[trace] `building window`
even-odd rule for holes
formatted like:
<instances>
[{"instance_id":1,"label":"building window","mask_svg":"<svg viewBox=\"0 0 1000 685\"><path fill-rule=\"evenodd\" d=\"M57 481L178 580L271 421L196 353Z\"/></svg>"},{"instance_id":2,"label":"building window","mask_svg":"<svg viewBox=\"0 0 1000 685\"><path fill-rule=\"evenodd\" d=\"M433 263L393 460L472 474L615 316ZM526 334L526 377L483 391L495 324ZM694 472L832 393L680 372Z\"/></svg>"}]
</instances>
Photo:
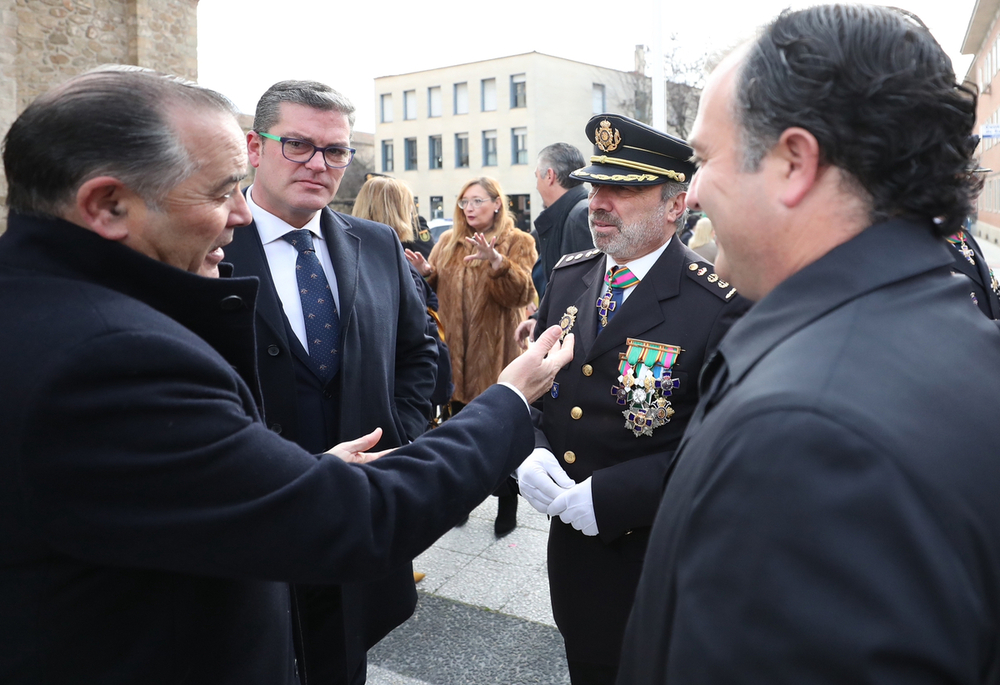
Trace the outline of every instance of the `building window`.
<instances>
[{"instance_id":1,"label":"building window","mask_svg":"<svg viewBox=\"0 0 1000 685\"><path fill-rule=\"evenodd\" d=\"M606 112L606 96L605 85L594 83L592 89L592 114L601 114Z\"/></svg>"},{"instance_id":2,"label":"building window","mask_svg":"<svg viewBox=\"0 0 1000 685\"><path fill-rule=\"evenodd\" d=\"M404 91L404 120L412 120L416 119L416 90L410 90L408 91Z\"/></svg>"},{"instance_id":3,"label":"building window","mask_svg":"<svg viewBox=\"0 0 1000 685\"><path fill-rule=\"evenodd\" d=\"M511 76L511 86L510 90L511 98L510 108L522 108L526 107L526 79L525 74L516 74Z\"/></svg>"},{"instance_id":4,"label":"building window","mask_svg":"<svg viewBox=\"0 0 1000 685\"><path fill-rule=\"evenodd\" d=\"M389 140L382 140L382 169L383 173L390 173L394 171L394 154L393 141Z\"/></svg>"},{"instance_id":5,"label":"building window","mask_svg":"<svg viewBox=\"0 0 1000 685\"><path fill-rule=\"evenodd\" d=\"M442 139L442 135L429 136L429 169L441 169L443 166Z\"/></svg>"},{"instance_id":6,"label":"building window","mask_svg":"<svg viewBox=\"0 0 1000 685\"><path fill-rule=\"evenodd\" d=\"M468 84L465 82L454 84L454 115L467 114L469 110L468 105Z\"/></svg>"},{"instance_id":7,"label":"building window","mask_svg":"<svg viewBox=\"0 0 1000 685\"><path fill-rule=\"evenodd\" d=\"M428 88L428 117L440 117L442 114L442 109L441 90L440 86Z\"/></svg>"},{"instance_id":8,"label":"building window","mask_svg":"<svg viewBox=\"0 0 1000 685\"><path fill-rule=\"evenodd\" d=\"M497 166L497 131L483 131L483 166Z\"/></svg>"},{"instance_id":9,"label":"building window","mask_svg":"<svg viewBox=\"0 0 1000 685\"><path fill-rule=\"evenodd\" d=\"M457 133L455 136L455 149L456 153L455 168L469 168L469 140L468 133Z\"/></svg>"},{"instance_id":10,"label":"building window","mask_svg":"<svg viewBox=\"0 0 1000 685\"><path fill-rule=\"evenodd\" d=\"M512 133L511 139L512 143L512 164L528 164L527 139L527 129L524 127L510 129Z\"/></svg>"},{"instance_id":11,"label":"building window","mask_svg":"<svg viewBox=\"0 0 1000 685\"><path fill-rule=\"evenodd\" d=\"M492 78L490 79L483 79L481 83L482 99L482 111L496 111L496 80Z\"/></svg>"},{"instance_id":12,"label":"building window","mask_svg":"<svg viewBox=\"0 0 1000 685\"><path fill-rule=\"evenodd\" d=\"M392 94L382 94L380 97L380 105L381 123L390 123L393 121L392 100Z\"/></svg>"},{"instance_id":13,"label":"building window","mask_svg":"<svg viewBox=\"0 0 1000 685\"><path fill-rule=\"evenodd\" d=\"M530 195L526 194L522 195L514 194L508 196L508 211L515 224L515 226L521 230L528 232L531 230L530 213Z\"/></svg>"},{"instance_id":14,"label":"building window","mask_svg":"<svg viewBox=\"0 0 1000 685\"><path fill-rule=\"evenodd\" d=\"M430 196L430 219L437 219L444 218L443 197L441 196Z\"/></svg>"},{"instance_id":15,"label":"building window","mask_svg":"<svg viewBox=\"0 0 1000 685\"><path fill-rule=\"evenodd\" d=\"M415 170L418 168L417 161L417 142L416 138L408 138L404 140L405 150L405 170Z\"/></svg>"}]
</instances>

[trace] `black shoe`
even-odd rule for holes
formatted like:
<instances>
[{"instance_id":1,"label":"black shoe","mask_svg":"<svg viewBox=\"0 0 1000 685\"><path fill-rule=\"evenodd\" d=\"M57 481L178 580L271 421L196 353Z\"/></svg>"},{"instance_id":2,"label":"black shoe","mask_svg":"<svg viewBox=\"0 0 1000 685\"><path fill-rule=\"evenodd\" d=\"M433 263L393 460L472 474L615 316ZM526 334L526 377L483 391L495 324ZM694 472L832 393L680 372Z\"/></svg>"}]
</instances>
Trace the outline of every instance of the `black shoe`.
<instances>
[{"instance_id":1,"label":"black shoe","mask_svg":"<svg viewBox=\"0 0 1000 685\"><path fill-rule=\"evenodd\" d=\"M505 495L498 497L498 511L495 523L495 537L501 538L507 535L515 529L517 525L516 516L518 495Z\"/></svg>"},{"instance_id":2,"label":"black shoe","mask_svg":"<svg viewBox=\"0 0 1000 685\"><path fill-rule=\"evenodd\" d=\"M463 518L456 523L454 527L461 527L467 524L469 519L469 514L466 514Z\"/></svg>"}]
</instances>

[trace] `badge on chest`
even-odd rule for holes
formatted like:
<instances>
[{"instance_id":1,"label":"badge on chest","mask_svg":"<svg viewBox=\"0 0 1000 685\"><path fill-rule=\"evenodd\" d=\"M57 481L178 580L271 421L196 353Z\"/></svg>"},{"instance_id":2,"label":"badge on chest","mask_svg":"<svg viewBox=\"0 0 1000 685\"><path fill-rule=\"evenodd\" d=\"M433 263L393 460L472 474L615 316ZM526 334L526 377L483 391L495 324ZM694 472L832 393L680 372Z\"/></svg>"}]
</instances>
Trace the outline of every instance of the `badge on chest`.
<instances>
[{"instance_id":1,"label":"badge on chest","mask_svg":"<svg viewBox=\"0 0 1000 685\"><path fill-rule=\"evenodd\" d=\"M681 382L671 377L671 370L679 354L683 351L681 347L655 342L628 338L626 352L620 355L618 384L613 386L611 392L618 404L625 407L622 413L626 419L625 428L633 432L635 438L643 435L652 436L653 430L668 423L674 413L668 398Z\"/></svg>"}]
</instances>

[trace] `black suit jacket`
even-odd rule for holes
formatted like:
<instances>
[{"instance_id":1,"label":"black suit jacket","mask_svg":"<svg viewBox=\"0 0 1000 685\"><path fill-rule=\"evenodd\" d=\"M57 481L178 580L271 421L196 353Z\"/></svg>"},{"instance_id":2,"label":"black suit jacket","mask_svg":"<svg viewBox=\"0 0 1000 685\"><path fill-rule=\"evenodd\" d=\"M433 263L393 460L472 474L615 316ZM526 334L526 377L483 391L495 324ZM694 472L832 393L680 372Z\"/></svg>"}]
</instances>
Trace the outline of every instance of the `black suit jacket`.
<instances>
[{"instance_id":1,"label":"black suit jacket","mask_svg":"<svg viewBox=\"0 0 1000 685\"><path fill-rule=\"evenodd\" d=\"M318 458L266 428L258 416L253 339L254 279L207 279L170 267L67 222L32 219L11 212L0 250L0 434L0 681L6 685L137 684L290 685L295 682L287 582L350 583L381 575L413 558L484 499L530 451L533 430L522 400L505 388L491 388L436 431L371 464L358 467L326 454Z\"/></svg>"},{"instance_id":2,"label":"black suit jacket","mask_svg":"<svg viewBox=\"0 0 1000 685\"><path fill-rule=\"evenodd\" d=\"M928 226L897 219L868 229L783 281L731 329L702 375L706 391L682 443L654 525L626 639L618 681L623 685L687 683L996 683L1000 677L1000 496L1000 431L1000 332L970 304L967 284L951 275L952 255Z\"/></svg>"},{"instance_id":3,"label":"black suit jacket","mask_svg":"<svg viewBox=\"0 0 1000 685\"><path fill-rule=\"evenodd\" d=\"M436 373L437 345L426 333L426 311L418 296L397 236L389 227L323 209L320 221L337 280L341 322L341 371L325 386L308 365L308 355L286 322L255 224L235 230L233 243L226 247L226 260L234 265L235 276L255 275L262 282L256 310L257 357L265 420L270 428L315 454L381 426L385 432L377 450L401 445L419 436L425 430ZM297 587L298 608L302 618L305 670L319 685L347 682L364 663L365 651L412 614L416 601L411 565L407 562L386 576L362 583L328 588Z\"/></svg>"},{"instance_id":4,"label":"black suit jacket","mask_svg":"<svg viewBox=\"0 0 1000 685\"><path fill-rule=\"evenodd\" d=\"M590 476L599 536L590 538L555 518L551 523L548 564L554 615L572 660L616 664L621 640L641 566L647 536L659 502L668 465L698 398L697 379L705 358L749 304L716 276L711 266L674 238L606 327L598 335L596 303L604 288L605 255L596 249L565 256L555 268L539 310L539 331L558 322L571 307L576 307L574 360L556 376L558 390L544 397L541 426L535 445L549 447L571 478L580 483ZM618 404L611 388L618 385L620 355L626 352L628 337L682 347L671 374L681 382L669 398L674 413L669 423L653 430L652 436L636 436L625 427L624 407Z\"/></svg>"}]
</instances>

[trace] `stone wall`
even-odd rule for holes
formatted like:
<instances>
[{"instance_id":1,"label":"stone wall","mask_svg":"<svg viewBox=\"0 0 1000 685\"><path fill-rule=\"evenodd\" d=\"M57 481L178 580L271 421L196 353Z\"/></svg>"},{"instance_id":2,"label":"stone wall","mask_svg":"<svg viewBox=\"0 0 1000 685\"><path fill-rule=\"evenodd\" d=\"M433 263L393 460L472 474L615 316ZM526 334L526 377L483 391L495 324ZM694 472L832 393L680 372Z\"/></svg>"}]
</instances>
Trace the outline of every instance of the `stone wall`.
<instances>
[{"instance_id":1,"label":"stone wall","mask_svg":"<svg viewBox=\"0 0 1000 685\"><path fill-rule=\"evenodd\" d=\"M4 134L18 114L34 99L53 85L101 64L115 63L141 66L197 80L197 0L0 0L0 129ZM0 207L6 201L6 182L0 171ZM6 225L6 210L0 217L0 233Z\"/></svg>"}]
</instances>

